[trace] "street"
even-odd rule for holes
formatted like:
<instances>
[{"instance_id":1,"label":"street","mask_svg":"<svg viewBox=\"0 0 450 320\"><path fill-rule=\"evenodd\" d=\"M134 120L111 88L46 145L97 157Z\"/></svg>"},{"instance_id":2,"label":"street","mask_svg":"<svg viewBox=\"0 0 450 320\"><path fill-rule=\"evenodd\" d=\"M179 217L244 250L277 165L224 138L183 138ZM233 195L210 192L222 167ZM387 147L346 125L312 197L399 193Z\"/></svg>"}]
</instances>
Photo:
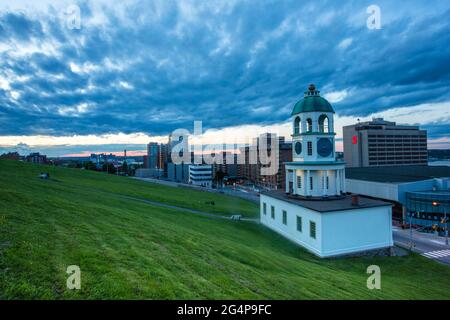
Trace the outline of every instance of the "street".
<instances>
[{"instance_id":1,"label":"street","mask_svg":"<svg viewBox=\"0 0 450 320\"><path fill-rule=\"evenodd\" d=\"M428 258L433 259L445 264L450 265L450 247L445 245L445 238L437 236L433 234L423 233L413 230L413 242L415 245L412 251L419 253L423 256ZM393 236L395 244L405 248L409 248L410 242L410 229L403 229L393 226Z\"/></svg>"}]
</instances>

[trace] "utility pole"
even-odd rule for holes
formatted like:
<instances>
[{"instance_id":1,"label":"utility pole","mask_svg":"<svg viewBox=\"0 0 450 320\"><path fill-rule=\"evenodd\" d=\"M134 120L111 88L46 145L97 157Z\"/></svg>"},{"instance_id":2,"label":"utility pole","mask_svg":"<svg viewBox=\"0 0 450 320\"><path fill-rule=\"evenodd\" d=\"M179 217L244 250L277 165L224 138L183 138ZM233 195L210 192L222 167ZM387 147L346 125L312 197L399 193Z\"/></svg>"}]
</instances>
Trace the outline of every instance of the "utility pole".
<instances>
[{"instance_id":1,"label":"utility pole","mask_svg":"<svg viewBox=\"0 0 450 320\"><path fill-rule=\"evenodd\" d=\"M446 206L444 206L444 222L445 238L445 243L447 247L449 245L448 238L448 230L447 213Z\"/></svg>"},{"instance_id":2,"label":"utility pole","mask_svg":"<svg viewBox=\"0 0 450 320\"><path fill-rule=\"evenodd\" d=\"M410 243L410 249L412 252L413 246L413 240L412 223L412 212L410 212L409 219L410 220L409 227Z\"/></svg>"}]
</instances>

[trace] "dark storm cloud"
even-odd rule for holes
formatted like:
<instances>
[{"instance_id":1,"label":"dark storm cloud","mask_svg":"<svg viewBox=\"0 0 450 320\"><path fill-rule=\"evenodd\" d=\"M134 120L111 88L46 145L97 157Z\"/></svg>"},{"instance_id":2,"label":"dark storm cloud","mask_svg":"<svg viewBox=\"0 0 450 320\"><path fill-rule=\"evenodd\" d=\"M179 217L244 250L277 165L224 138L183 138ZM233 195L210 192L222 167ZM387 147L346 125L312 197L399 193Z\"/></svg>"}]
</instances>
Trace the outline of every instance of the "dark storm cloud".
<instances>
[{"instance_id":1,"label":"dark storm cloud","mask_svg":"<svg viewBox=\"0 0 450 320\"><path fill-rule=\"evenodd\" d=\"M16 48L0 52L0 77L8 80L10 88L0 87L0 135L51 133L56 135L146 132L154 135L165 134L180 126L191 129L193 120L203 120L205 128L219 128L243 124L269 124L287 120L294 102L299 99L310 82L316 83L323 93L346 91L347 97L334 105L338 114L362 116L391 108L450 100L450 41L449 4L443 1L410 1L400 6L389 1L378 1L382 11L382 30L368 30L366 26L366 9L370 2L291 1L190 2L138 2L119 11L104 5L100 17L88 1L81 4L81 30L69 30L56 10L50 8L46 14L37 16L11 12L0 13L0 42Z\"/></svg>"}]
</instances>

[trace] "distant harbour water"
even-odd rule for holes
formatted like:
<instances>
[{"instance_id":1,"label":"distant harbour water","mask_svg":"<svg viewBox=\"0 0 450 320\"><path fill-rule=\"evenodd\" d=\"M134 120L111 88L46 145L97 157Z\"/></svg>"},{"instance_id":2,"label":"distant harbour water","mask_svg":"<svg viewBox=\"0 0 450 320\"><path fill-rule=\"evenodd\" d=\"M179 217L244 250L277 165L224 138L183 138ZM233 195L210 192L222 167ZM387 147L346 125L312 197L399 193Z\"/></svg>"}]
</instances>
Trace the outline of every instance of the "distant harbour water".
<instances>
[{"instance_id":1,"label":"distant harbour water","mask_svg":"<svg viewBox=\"0 0 450 320\"><path fill-rule=\"evenodd\" d=\"M450 160L441 160L437 161L429 161L428 164L430 166L450 166Z\"/></svg>"}]
</instances>

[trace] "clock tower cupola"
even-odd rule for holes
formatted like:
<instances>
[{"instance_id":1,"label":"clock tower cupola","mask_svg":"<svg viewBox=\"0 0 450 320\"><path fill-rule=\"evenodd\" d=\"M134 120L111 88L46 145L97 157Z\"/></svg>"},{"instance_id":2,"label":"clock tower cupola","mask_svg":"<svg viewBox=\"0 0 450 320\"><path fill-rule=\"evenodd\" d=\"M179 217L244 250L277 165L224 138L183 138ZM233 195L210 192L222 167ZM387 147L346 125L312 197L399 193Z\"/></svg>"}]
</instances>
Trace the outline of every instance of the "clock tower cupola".
<instances>
[{"instance_id":1,"label":"clock tower cupola","mask_svg":"<svg viewBox=\"0 0 450 320\"><path fill-rule=\"evenodd\" d=\"M344 163L336 160L335 150L334 111L330 103L324 98L320 96L320 91L316 89L315 85L311 84L305 92L303 99L295 104L291 116L293 128L292 141L293 162L286 164L286 192L295 195L306 197L324 197L339 196L345 192Z\"/></svg>"},{"instance_id":2,"label":"clock tower cupola","mask_svg":"<svg viewBox=\"0 0 450 320\"><path fill-rule=\"evenodd\" d=\"M334 120L333 122L334 111L331 105L327 100L320 96L320 91L316 90L315 84L311 84L308 89L304 94L304 98L295 104L292 114L291 114L293 126L293 157L294 161L319 161L328 162L335 159L334 138Z\"/></svg>"}]
</instances>

